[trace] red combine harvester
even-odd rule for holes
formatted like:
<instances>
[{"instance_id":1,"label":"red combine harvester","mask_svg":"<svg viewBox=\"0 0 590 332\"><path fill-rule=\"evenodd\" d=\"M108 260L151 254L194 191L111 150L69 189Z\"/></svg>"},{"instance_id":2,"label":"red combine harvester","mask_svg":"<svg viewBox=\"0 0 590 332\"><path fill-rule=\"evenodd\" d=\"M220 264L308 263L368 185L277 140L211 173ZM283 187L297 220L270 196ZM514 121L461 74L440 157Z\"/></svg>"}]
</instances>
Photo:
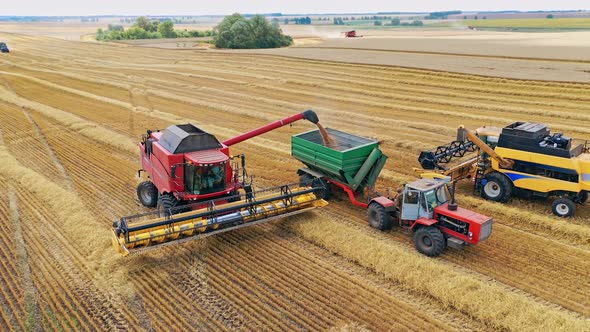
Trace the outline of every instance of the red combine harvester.
<instances>
[{"instance_id":1,"label":"red combine harvester","mask_svg":"<svg viewBox=\"0 0 590 332\"><path fill-rule=\"evenodd\" d=\"M142 169L138 171L140 177L143 171L148 179L138 185L137 194L140 202L147 207L157 207L157 211L122 218L113 224L113 246L124 255L142 248L179 240L206 236L295 214L326 205L325 201L314 194L323 189L318 186L312 188L295 185L286 185L257 192L253 191L246 170L245 155L232 156L228 147L299 120L307 120L315 124L320 121L313 111L308 111L285 118L221 142L213 135L191 124L173 125L162 131L148 131L139 145Z\"/></svg>"},{"instance_id":2,"label":"red combine harvester","mask_svg":"<svg viewBox=\"0 0 590 332\"><path fill-rule=\"evenodd\" d=\"M354 30L349 31L341 32L343 33L345 37L350 38L364 37L361 35L357 35L356 31Z\"/></svg>"}]
</instances>

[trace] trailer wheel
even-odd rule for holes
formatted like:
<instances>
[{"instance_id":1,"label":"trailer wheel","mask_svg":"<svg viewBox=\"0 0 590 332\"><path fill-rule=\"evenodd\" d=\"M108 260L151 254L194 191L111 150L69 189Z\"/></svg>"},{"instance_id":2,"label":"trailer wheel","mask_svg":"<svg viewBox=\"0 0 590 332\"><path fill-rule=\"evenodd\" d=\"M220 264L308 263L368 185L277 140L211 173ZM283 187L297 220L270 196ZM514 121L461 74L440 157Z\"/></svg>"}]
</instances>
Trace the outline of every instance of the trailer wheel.
<instances>
[{"instance_id":1,"label":"trailer wheel","mask_svg":"<svg viewBox=\"0 0 590 332\"><path fill-rule=\"evenodd\" d=\"M485 179L486 183L483 187L482 193L482 197L489 200L499 202L507 202L511 198L513 190L513 185L509 179L504 175L498 172L494 172L487 175Z\"/></svg>"},{"instance_id":2,"label":"trailer wheel","mask_svg":"<svg viewBox=\"0 0 590 332\"><path fill-rule=\"evenodd\" d=\"M434 257L440 255L444 250L446 246L445 239L443 234L438 228L431 226L427 227L421 227L416 230L413 238L416 249L421 253L425 255L430 257Z\"/></svg>"},{"instance_id":3,"label":"trailer wheel","mask_svg":"<svg viewBox=\"0 0 590 332\"><path fill-rule=\"evenodd\" d=\"M139 184L137 188L137 195L139 200L144 206L149 207L156 207L158 203L158 190L156 186L150 181L144 181Z\"/></svg>"},{"instance_id":4,"label":"trailer wheel","mask_svg":"<svg viewBox=\"0 0 590 332\"><path fill-rule=\"evenodd\" d=\"M571 199L563 197L564 198L559 198L555 200L552 204L552 210L554 214L560 217L564 218L573 216L575 212L576 207L574 202Z\"/></svg>"},{"instance_id":5,"label":"trailer wheel","mask_svg":"<svg viewBox=\"0 0 590 332\"><path fill-rule=\"evenodd\" d=\"M182 209L175 209L176 207L181 205L179 201L171 194L164 194L159 196L157 203L157 207L160 217L168 217L174 214L183 212Z\"/></svg>"},{"instance_id":6,"label":"trailer wheel","mask_svg":"<svg viewBox=\"0 0 590 332\"><path fill-rule=\"evenodd\" d=\"M316 196L320 199L328 200L331 196L330 188L328 183L324 180L320 178L315 177L306 173L299 176L299 186L308 186L317 187L322 186L324 189L316 191Z\"/></svg>"},{"instance_id":7,"label":"trailer wheel","mask_svg":"<svg viewBox=\"0 0 590 332\"><path fill-rule=\"evenodd\" d=\"M306 173L299 176L299 185L302 186L311 186L314 178L309 174Z\"/></svg>"},{"instance_id":8,"label":"trailer wheel","mask_svg":"<svg viewBox=\"0 0 590 332\"><path fill-rule=\"evenodd\" d=\"M376 229L383 231L391 228L393 222L391 217L382 205L375 202L369 204L368 209L368 221L370 226Z\"/></svg>"}]
</instances>

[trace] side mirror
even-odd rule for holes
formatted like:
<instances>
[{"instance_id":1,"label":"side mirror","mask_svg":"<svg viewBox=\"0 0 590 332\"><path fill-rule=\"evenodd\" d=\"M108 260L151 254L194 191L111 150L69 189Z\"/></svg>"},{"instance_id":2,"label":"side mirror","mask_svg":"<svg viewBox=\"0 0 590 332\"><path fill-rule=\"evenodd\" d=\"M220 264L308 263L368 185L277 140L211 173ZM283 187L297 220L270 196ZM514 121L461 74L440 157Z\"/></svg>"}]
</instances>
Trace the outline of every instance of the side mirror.
<instances>
[{"instance_id":1,"label":"side mirror","mask_svg":"<svg viewBox=\"0 0 590 332\"><path fill-rule=\"evenodd\" d=\"M176 178L176 172L177 166L175 165L174 164L171 168L171 176L172 178Z\"/></svg>"}]
</instances>

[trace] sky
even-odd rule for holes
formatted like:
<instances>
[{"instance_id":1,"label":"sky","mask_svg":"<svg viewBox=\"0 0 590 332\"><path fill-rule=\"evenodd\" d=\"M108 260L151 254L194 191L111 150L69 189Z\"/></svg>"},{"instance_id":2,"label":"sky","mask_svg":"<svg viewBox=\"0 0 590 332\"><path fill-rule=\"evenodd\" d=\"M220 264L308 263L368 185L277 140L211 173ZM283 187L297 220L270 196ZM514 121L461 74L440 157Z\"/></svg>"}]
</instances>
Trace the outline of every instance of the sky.
<instances>
[{"instance_id":1,"label":"sky","mask_svg":"<svg viewBox=\"0 0 590 332\"><path fill-rule=\"evenodd\" d=\"M590 9L590 0L584 0L517 0L449 0L445 1L435 0L394 1L378 0L350 0L346 1L326 0L215 0L202 1L196 0L46 0L0 0L0 16L10 15L29 16L79 16L102 15L200 15L242 13L271 13L275 12L288 13L360 13L383 12L425 12L451 10L474 11L527 10L549 10Z\"/></svg>"}]
</instances>

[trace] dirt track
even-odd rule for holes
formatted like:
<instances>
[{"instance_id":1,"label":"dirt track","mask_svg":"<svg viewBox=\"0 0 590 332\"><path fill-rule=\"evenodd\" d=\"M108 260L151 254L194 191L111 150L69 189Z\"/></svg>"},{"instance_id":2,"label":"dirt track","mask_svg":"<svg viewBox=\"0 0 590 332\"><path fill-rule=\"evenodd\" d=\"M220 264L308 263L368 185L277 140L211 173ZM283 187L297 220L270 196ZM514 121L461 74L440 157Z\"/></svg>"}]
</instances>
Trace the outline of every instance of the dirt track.
<instances>
[{"instance_id":1,"label":"dirt track","mask_svg":"<svg viewBox=\"0 0 590 332\"><path fill-rule=\"evenodd\" d=\"M372 330L466 330L513 329L589 330L590 324L590 208L580 208L578 218L566 222L553 217L547 202L514 201L508 206L489 203L470 195L470 187L461 188L460 203L495 218L494 234L488 242L462 252L449 250L441 259L426 259L415 253L408 237L395 231L380 233L366 226L365 212L338 200L321 211L127 259L120 259L110 246L109 227L118 216L144 211L135 198L137 159L134 144L145 130L163 128L176 122L191 121L223 138L312 107L326 126L384 139L383 150L390 158L379 187L394 187L414 177L412 170L420 150L450 141L458 124L473 128L483 125L503 125L514 120L540 121L576 137L590 139L590 129L578 124L590 120L590 84L523 81L393 67L335 63L250 54L159 50L51 40L39 37L12 36L13 54L0 57L0 152L0 251L3 267L0 276L0 329L22 329L39 324L46 330L66 329L219 330L320 330L357 323ZM234 152L245 152L259 187L295 181L298 165L289 155L289 136L311 128L309 123L298 123L237 146ZM351 235L348 241L368 238L373 254L360 261L346 248L354 243L320 236L322 230L331 229ZM418 288L413 282L427 277L423 271L448 271L446 282L432 280L428 287ZM391 260L390 266L415 267L397 276L379 267ZM463 292L481 288L482 298L463 297ZM485 310L505 306L506 312Z\"/></svg>"}]
</instances>

